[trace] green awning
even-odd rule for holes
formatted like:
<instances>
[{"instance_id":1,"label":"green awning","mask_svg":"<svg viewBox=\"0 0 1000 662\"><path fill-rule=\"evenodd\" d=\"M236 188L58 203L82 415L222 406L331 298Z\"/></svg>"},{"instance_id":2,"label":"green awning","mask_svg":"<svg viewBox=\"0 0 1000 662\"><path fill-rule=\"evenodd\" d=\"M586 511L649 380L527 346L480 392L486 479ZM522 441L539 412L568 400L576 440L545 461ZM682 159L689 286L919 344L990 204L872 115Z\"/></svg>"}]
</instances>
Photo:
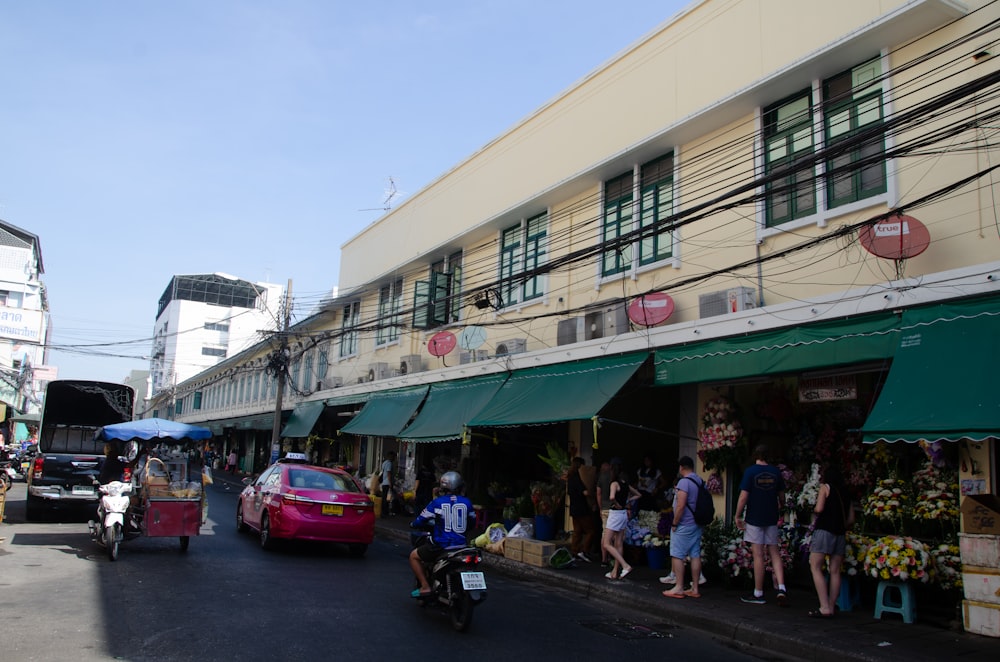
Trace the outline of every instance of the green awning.
<instances>
[{"instance_id":1,"label":"green awning","mask_svg":"<svg viewBox=\"0 0 1000 662\"><path fill-rule=\"evenodd\" d=\"M507 372L494 375L432 384L426 400L418 415L410 425L399 434L400 438L409 441L426 442L443 441L460 438L467 423L487 405L508 378Z\"/></svg>"},{"instance_id":2,"label":"green awning","mask_svg":"<svg viewBox=\"0 0 1000 662\"><path fill-rule=\"evenodd\" d=\"M325 404L329 407L337 407L347 405L354 405L363 403L367 401L371 395L371 393L367 392L349 395L338 396L326 399Z\"/></svg>"},{"instance_id":3,"label":"green awning","mask_svg":"<svg viewBox=\"0 0 1000 662\"><path fill-rule=\"evenodd\" d=\"M1000 436L1000 400L996 393L996 377L1000 368L1000 298L993 297L904 310L898 347L885 384L862 430L865 443L904 441L956 441L964 438L977 441Z\"/></svg>"},{"instance_id":4,"label":"green awning","mask_svg":"<svg viewBox=\"0 0 1000 662\"><path fill-rule=\"evenodd\" d=\"M273 430L274 414L270 413L268 414L262 414L214 420L215 421L201 421L193 423L210 428L214 434L219 435L223 433L224 429L231 428L245 430L251 429L258 430Z\"/></svg>"},{"instance_id":5,"label":"green awning","mask_svg":"<svg viewBox=\"0 0 1000 662\"><path fill-rule=\"evenodd\" d=\"M297 437L295 438L307 437L311 434L313 427L326 406L324 401L311 401L297 404L294 409L288 421L285 425L281 432L281 437Z\"/></svg>"},{"instance_id":6,"label":"green awning","mask_svg":"<svg viewBox=\"0 0 1000 662\"><path fill-rule=\"evenodd\" d=\"M698 382L710 382L787 372L809 370L891 358L899 337L900 320L898 315L886 312L829 322L816 323L791 328L657 349L655 353L655 385L662 386Z\"/></svg>"},{"instance_id":7,"label":"green awning","mask_svg":"<svg viewBox=\"0 0 1000 662\"><path fill-rule=\"evenodd\" d=\"M486 407L468 423L468 427L485 427L541 424L590 418L598 413L636 371L649 355L645 352L626 355L613 356L515 371L503 385Z\"/></svg>"},{"instance_id":8,"label":"green awning","mask_svg":"<svg viewBox=\"0 0 1000 662\"><path fill-rule=\"evenodd\" d=\"M428 392L428 385L417 386L373 394L359 413L347 424L342 428L340 432L362 435L396 437L408 423Z\"/></svg>"}]
</instances>

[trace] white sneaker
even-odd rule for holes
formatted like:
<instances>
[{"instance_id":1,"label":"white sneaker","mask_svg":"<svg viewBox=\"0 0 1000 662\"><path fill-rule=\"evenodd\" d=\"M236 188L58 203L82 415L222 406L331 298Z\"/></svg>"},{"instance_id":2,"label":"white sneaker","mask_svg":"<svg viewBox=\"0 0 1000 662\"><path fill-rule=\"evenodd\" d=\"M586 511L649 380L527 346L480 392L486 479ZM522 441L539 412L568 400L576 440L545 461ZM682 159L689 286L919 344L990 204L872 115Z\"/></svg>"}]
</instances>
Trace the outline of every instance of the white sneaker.
<instances>
[{"instance_id":1,"label":"white sneaker","mask_svg":"<svg viewBox=\"0 0 1000 662\"><path fill-rule=\"evenodd\" d=\"M669 575L659 578L660 583L670 585L677 584L675 573L671 572Z\"/></svg>"},{"instance_id":2,"label":"white sneaker","mask_svg":"<svg viewBox=\"0 0 1000 662\"><path fill-rule=\"evenodd\" d=\"M707 583L707 580L704 574L702 573L699 578L699 585L703 585Z\"/></svg>"},{"instance_id":3,"label":"white sneaker","mask_svg":"<svg viewBox=\"0 0 1000 662\"><path fill-rule=\"evenodd\" d=\"M590 558L583 552L581 552L576 555L576 559L577 558L588 563L592 562Z\"/></svg>"}]
</instances>

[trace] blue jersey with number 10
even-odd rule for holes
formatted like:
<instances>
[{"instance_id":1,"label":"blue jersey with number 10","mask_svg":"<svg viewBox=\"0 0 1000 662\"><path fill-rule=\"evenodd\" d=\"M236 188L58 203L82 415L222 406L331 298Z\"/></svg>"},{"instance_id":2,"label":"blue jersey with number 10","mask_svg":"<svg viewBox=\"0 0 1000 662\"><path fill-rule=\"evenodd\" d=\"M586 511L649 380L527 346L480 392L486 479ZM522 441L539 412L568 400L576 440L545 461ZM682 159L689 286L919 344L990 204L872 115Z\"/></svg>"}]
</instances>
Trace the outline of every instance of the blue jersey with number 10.
<instances>
[{"instance_id":1,"label":"blue jersey with number 10","mask_svg":"<svg viewBox=\"0 0 1000 662\"><path fill-rule=\"evenodd\" d=\"M434 527L432 534L433 541L442 548L453 548L465 546L467 542L466 534L468 526L468 518L473 509L472 502L463 495L449 494L437 497L425 507L413 522L411 526L418 527L427 522L433 521Z\"/></svg>"}]
</instances>

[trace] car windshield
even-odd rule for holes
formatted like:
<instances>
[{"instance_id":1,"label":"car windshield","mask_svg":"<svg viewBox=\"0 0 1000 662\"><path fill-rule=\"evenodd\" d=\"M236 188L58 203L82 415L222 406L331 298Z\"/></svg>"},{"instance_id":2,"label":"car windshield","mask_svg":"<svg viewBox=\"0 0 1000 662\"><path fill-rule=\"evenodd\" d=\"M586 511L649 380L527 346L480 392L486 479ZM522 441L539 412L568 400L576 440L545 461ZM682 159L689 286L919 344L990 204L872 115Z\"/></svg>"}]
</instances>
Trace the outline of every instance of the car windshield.
<instances>
[{"instance_id":1,"label":"car windshield","mask_svg":"<svg viewBox=\"0 0 1000 662\"><path fill-rule=\"evenodd\" d=\"M289 469L289 485L294 488L330 490L348 492L358 492L357 484L347 476L304 468Z\"/></svg>"}]
</instances>

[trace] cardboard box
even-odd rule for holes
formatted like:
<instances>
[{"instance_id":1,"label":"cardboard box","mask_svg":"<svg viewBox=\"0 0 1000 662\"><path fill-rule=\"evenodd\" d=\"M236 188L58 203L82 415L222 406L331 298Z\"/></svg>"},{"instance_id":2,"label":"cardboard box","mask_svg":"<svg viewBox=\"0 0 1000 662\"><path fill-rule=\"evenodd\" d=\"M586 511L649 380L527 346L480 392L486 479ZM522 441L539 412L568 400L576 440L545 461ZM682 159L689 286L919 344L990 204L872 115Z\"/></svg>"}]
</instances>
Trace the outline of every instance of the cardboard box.
<instances>
[{"instance_id":1,"label":"cardboard box","mask_svg":"<svg viewBox=\"0 0 1000 662\"><path fill-rule=\"evenodd\" d=\"M959 543L963 565L990 568L1000 568L1000 536L995 535L959 533Z\"/></svg>"},{"instance_id":2,"label":"cardboard box","mask_svg":"<svg viewBox=\"0 0 1000 662\"><path fill-rule=\"evenodd\" d=\"M504 539L504 546L505 556L510 556L509 552L515 552L520 553L523 549L523 538L515 537L509 537L509 536Z\"/></svg>"},{"instance_id":3,"label":"cardboard box","mask_svg":"<svg viewBox=\"0 0 1000 662\"><path fill-rule=\"evenodd\" d=\"M1000 497L992 494L984 495L966 495L962 501L961 508L963 520L963 532L968 533L991 534L1000 535Z\"/></svg>"},{"instance_id":4,"label":"cardboard box","mask_svg":"<svg viewBox=\"0 0 1000 662\"><path fill-rule=\"evenodd\" d=\"M542 541L531 539L524 539L522 543L522 550L525 555L544 556L549 557L555 552L555 545L550 542Z\"/></svg>"},{"instance_id":5,"label":"cardboard box","mask_svg":"<svg viewBox=\"0 0 1000 662\"><path fill-rule=\"evenodd\" d=\"M963 563L962 576L964 591L964 597L969 600L996 605L1000 606L1000 569L969 566Z\"/></svg>"},{"instance_id":6,"label":"cardboard box","mask_svg":"<svg viewBox=\"0 0 1000 662\"><path fill-rule=\"evenodd\" d=\"M976 634L993 637L1000 637L1000 605L988 604L963 599L963 618L965 631Z\"/></svg>"},{"instance_id":7,"label":"cardboard box","mask_svg":"<svg viewBox=\"0 0 1000 662\"><path fill-rule=\"evenodd\" d=\"M552 553L551 551L543 554L536 554L526 550L522 554L522 562L535 567L547 567Z\"/></svg>"},{"instance_id":8,"label":"cardboard box","mask_svg":"<svg viewBox=\"0 0 1000 662\"><path fill-rule=\"evenodd\" d=\"M504 546L504 557L514 561L522 561L522 550L518 547L509 547L507 543L512 539L506 539Z\"/></svg>"}]
</instances>

